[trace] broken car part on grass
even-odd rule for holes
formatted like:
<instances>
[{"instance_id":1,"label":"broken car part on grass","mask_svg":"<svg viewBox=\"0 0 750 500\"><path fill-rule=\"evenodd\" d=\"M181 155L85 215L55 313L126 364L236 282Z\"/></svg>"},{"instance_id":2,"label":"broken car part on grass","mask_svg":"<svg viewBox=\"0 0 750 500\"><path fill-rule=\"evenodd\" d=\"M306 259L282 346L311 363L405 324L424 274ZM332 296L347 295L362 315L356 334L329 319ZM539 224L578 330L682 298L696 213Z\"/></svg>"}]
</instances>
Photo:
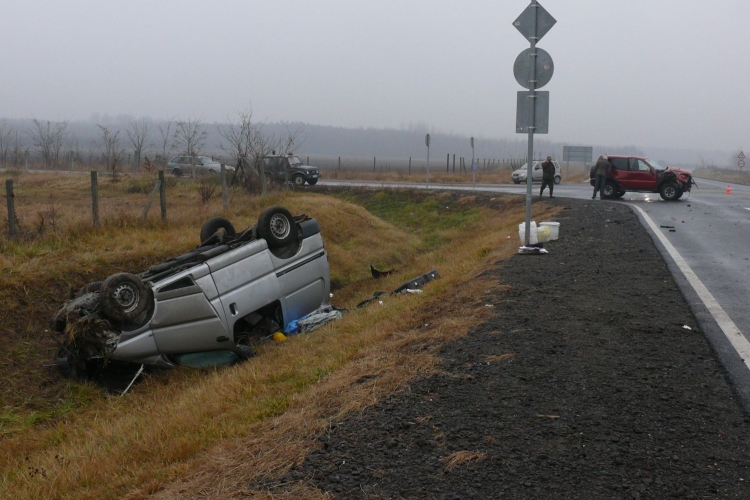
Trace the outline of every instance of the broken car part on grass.
<instances>
[{"instance_id":1,"label":"broken car part on grass","mask_svg":"<svg viewBox=\"0 0 750 500\"><path fill-rule=\"evenodd\" d=\"M137 274L117 273L100 283L92 283L81 289L78 296L63 305L52 318L51 326L62 337L56 362L66 374L86 377L92 370L101 370L111 360L165 367L180 365L226 364L252 356L254 343L328 304L330 289L330 269L318 222L304 215L294 217L284 207L272 206L261 213L257 224L237 234L230 221L219 216L208 220L201 229L199 246L189 252Z\"/></svg>"},{"instance_id":2,"label":"broken car part on grass","mask_svg":"<svg viewBox=\"0 0 750 500\"><path fill-rule=\"evenodd\" d=\"M391 295L396 295L402 293L409 293L420 289L426 284L440 277L439 274L435 269L428 272L402 284L391 292L383 291L376 291L369 297L355 306L355 309L363 307L383 297Z\"/></svg>"}]
</instances>

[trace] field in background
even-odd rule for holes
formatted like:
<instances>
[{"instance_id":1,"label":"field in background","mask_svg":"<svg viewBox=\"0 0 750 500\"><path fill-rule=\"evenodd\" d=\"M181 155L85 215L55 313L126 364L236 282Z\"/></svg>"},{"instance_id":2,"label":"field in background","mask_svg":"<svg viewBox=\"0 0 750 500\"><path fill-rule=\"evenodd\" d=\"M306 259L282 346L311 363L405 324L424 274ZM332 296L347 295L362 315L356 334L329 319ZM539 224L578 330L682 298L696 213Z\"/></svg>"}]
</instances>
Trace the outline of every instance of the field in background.
<instances>
[{"instance_id":1,"label":"field in background","mask_svg":"<svg viewBox=\"0 0 750 500\"><path fill-rule=\"evenodd\" d=\"M708 179L717 181L737 184L750 185L750 171L742 171L734 169L722 169L715 167L706 167L697 169L692 173L695 177Z\"/></svg>"},{"instance_id":2,"label":"field in background","mask_svg":"<svg viewBox=\"0 0 750 500\"><path fill-rule=\"evenodd\" d=\"M476 278L492 263L514 254L518 246L517 225L523 218L524 208L522 197L387 190L333 190L324 187L272 193L266 200L231 188L229 209L225 211L218 197L203 203L199 183L189 179L167 181L168 221L162 224L156 205L145 220L139 217L154 180L153 176L100 181L101 226L95 229L91 222L88 176L15 174L16 207L23 236L14 241L0 236L0 364L3 381L0 423L1 498L119 498L129 492L140 499L175 480L222 473L214 464L243 455L247 470L235 478L244 485L258 475L276 474L306 451L310 438L338 415L362 409L414 377L433 369L431 352L445 340L461 334L487 314L487 294L500 285ZM442 278L426 287L422 294L385 300L383 304L348 313L342 320L306 336L291 337L286 343L265 345L257 358L230 368L200 371L185 369L150 375L125 398L107 397L98 386L61 379L51 364L56 342L46 323L72 290L117 271L137 271L197 246L201 223L220 213L240 228L254 224L263 207L274 204L286 205L293 213L305 213L319 219L331 263L335 306L350 308L377 290L388 290L435 267ZM370 275L369 264L400 271L376 283ZM538 220L553 217L554 210L544 203L534 203L534 217Z\"/></svg>"}]
</instances>

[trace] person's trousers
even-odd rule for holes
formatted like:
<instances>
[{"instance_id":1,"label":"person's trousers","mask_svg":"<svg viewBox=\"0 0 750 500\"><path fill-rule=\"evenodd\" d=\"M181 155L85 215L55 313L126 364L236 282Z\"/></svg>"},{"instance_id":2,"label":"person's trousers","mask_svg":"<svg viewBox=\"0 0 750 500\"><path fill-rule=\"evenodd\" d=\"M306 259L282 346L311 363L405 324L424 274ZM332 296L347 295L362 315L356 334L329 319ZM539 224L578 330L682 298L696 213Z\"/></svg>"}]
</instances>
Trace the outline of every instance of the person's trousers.
<instances>
[{"instance_id":1,"label":"person's trousers","mask_svg":"<svg viewBox=\"0 0 750 500\"><path fill-rule=\"evenodd\" d=\"M551 198L553 194L554 180L547 180L543 179L540 191L540 196L542 196L544 190L548 185L550 193Z\"/></svg>"},{"instance_id":2,"label":"person's trousers","mask_svg":"<svg viewBox=\"0 0 750 500\"><path fill-rule=\"evenodd\" d=\"M597 174L595 178L594 189L592 198L596 198L597 192L600 192L600 197L602 192L606 181L606 176Z\"/></svg>"}]
</instances>

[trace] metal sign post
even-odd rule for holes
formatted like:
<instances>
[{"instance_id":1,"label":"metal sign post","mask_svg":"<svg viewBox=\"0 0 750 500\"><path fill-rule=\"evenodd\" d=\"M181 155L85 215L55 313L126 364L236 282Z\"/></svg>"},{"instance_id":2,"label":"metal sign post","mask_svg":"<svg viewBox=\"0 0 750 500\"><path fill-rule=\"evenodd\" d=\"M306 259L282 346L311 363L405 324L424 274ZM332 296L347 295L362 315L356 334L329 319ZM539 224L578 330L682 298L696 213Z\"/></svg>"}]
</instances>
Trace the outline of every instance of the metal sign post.
<instances>
[{"instance_id":1,"label":"metal sign post","mask_svg":"<svg viewBox=\"0 0 750 500\"><path fill-rule=\"evenodd\" d=\"M522 52L515 61L514 68L514 76L519 83L530 92L518 92L518 101L516 131L519 133L528 132L527 178L525 239L524 243L527 247L530 242L530 232L533 167L533 139L534 133L547 133L549 93L537 93L536 90L547 84L551 78L554 71L554 66L551 58L547 52L537 48L536 44L552 27L557 22L536 0L532 0L531 4L525 10L513 23L522 35L530 41L530 48ZM539 94L546 94L545 99L539 100ZM537 122L545 124L543 129L537 126Z\"/></svg>"},{"instance_id":2,"label":"metal sign post","mask_svg":"<svg viewBox=\"0 0 750 500\"><path fill-rule=\"evenodd\" d=\"M426 177L426 187L429 187L429 158L430 138L430 134L426 134L425 141L425 142L427 149L427 158Z\"/></svg>"}]
</instances>

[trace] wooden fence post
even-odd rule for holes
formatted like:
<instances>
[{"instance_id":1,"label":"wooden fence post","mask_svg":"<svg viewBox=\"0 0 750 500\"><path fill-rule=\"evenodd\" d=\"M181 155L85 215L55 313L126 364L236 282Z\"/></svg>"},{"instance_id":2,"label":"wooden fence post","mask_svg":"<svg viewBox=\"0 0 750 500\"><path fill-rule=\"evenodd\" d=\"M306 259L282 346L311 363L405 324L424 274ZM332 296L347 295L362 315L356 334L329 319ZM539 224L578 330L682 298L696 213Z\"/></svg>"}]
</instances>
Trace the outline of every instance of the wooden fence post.
<instances>
[{"instance_id":1,"label":"wooden fence post","mask_svg":"<svg viewBox=\"0 0 750 500\"><path fill-rule=\"evenodd\" d=\"M456 156L457 155L453 154L452 169L452 173L455 173L456 160Z\"/></svg>"},{"instance_id":2,"label":"wooden fence post","mask_svg":"<svg viewBox=\"0 0 750 500\"><path fill-rule=\"evenodd\" d=\"M160 190L160 200L161 216L162 222L166 222L167 215L166 194L166 185L165 181L164 170L160 170L158 174L160 185L159 192Z\"/></svg>"},{"instance_id":3,"label":"wooden fence post","mask_svg":"<svg viewBox=\"0 0 750 500\"><path fill-rule=\"evenodd\" d=\"M12 179L6 179L6 191L7 203L8 217L9 235L11 238L15 238L17 232L16 223L14 204L13 181Z\"/></svg>"},{"instance_id":4,"label":"wooden fence post","mask_svg":"<svg viewBox=\"0 0 750 500\"><path fill-rule=\"evenodd\" d=\"M97 171L90 171L91 184L92 206L92 211L93 223L96 228L100 226L99 214L98 199L98 175Z\"/></svg>"},{"instance_id":5,"label":"wooden fence post","mask_svg":"<svg viewBox=\"0 0 750 500\"><path fill-rule=\"evenodd\" d=\"M376 172L376 157L374 157L373 160L373 172Z\"/></svg>"},{"instance_id":6,"label":"wooden fence post","mask_svg":"<svg viewBox=\"0 0 750 500\"><path fill-rule=\"evenodd\" d=\"M147 215L154 200L157 192L160 191L161 181L157 180L155 183L154 187L146 204L142 213L142 217L145 222Z\"/></svg>"},{"instance_id":7,"label":"wooden fence post","mask_svg":"<svg viewBox=\"0 0 750 500\"><path fill-rule=\"evenodd\" d=\"M450 161L450 153L447 154L446 165L446 173L449 173Z\"/></svg>"},{"instance_id":8,"label":"wooden fence post","mask_svg":"<svg viewBox=\"0 0 750 500\"><path fill-rule=\"evenodd\" d=\"M409 157L408 170L408 174L411 174L411 167L412 159L413 158Z\"/></svg>"}]
</instances>

